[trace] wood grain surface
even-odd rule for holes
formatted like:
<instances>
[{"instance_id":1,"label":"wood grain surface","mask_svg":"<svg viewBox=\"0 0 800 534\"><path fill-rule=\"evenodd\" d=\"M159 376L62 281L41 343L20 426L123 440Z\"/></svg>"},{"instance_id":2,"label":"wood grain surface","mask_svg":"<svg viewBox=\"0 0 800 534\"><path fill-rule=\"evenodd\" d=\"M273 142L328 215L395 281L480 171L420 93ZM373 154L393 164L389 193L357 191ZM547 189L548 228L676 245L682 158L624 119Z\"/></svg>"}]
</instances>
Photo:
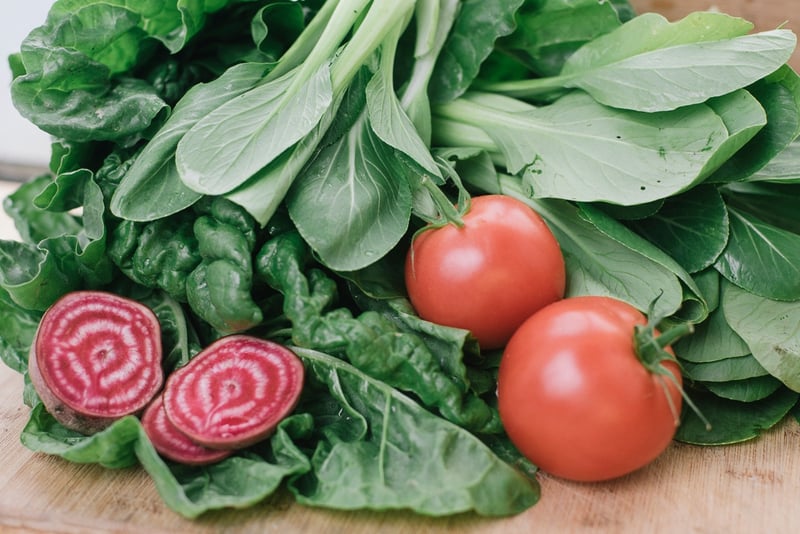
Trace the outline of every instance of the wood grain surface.
<instances>
[{"instance_id":1,"label":"wood grain surface","mask_svg":"<svg viewBox=\"0 0 800 534\"><path fill-rule=\"evenodd\" d=\"M736 445L708 448L675 443L650 466L618 480L599 484L576 484L541 475L542 497L539 503L516 517L490 520L469 514L447 518L425 518L402 512L341 512L297 506L284 491L249 509L213 512L191 522L172 512L162 502L147 474L140 468L110 470L94 465L77 465L23 448L18 437L29 413L22 401L22 377L0 364L0 533L80 533L109 532L132 533L260 533L264 532L385 533L511 533L515 532L608 533L793 533L800 531L800 425L791 418L756 440ZM757 29L771 29L785 22L788 28L800 27L798 0L632 0L638 11L657 11L674 20L693 10L718 8L756 22ZM15 238L14 230L6 215L0 215L0 239ZM5 197L16 185L0 182L0 197ZM792 65L800 65L797 53Z\"/></svg>"}]
</instances>

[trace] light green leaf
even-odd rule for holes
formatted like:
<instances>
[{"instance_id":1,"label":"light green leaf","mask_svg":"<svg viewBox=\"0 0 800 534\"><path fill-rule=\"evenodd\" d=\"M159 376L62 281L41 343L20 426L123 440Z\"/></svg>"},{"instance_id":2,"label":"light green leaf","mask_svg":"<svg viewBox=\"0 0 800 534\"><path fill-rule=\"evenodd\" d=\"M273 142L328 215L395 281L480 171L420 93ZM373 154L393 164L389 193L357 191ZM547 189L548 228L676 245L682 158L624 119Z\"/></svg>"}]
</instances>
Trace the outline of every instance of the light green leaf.
<instances>
[{"instance_id":1,"label":"light green leaf","mask_svg":"<svg viewBox=\"0 0 800 534\"><path fill-rule=\"evenodd\" d=\"M707 320L697 325L693 334L680 339L673 346L676 355L683 360L694 363L706 363L731 358L736 358L749 355L751 351L748 346L730 326L720 308L716 308L709 316Z\"/></svg>"},{"instance_id":2,"label":"light green leaf","mask_svg":"<svg viewBox=\"0 0 800 534\"><path fill-rule=\"evenodd\" d=\"M218 107L255 86L265 76L269 66L258 63L243 63L230 68L213 82L193 86L176 105L170 117L154 137L147 143L115 190L110 202L110 209L115 215L129 220L148 221L163 217L179 211L195 202L202 195L189 188L181 181L175 161L175 151L184 134L199 121Z\"/></svg>"},{"instance_id":3,"label":"light green leaf","mask_svg":"<svg viewBox=\"0 0 800 534\"><path fill-rule=\"evenodd\" d=\"M512 107L503 105L497 97L470 101L464 98L436 108L435 113L448 119L454 119L483 129L502 152L509 172L513 174L522 172L538 198L550 197L589 202L599 201L623 205L641 204L674 195L689 188L699 180L710 159L728 138L728 131L720 117L709 107L703 104L660 113L644 113L614 109L599 104L585 93L576 92L566 95L550 105L521 111L516 100Z\"/></svg>"},{"instance_id":4,"label":"light green leaf","mask_svg":"<svg viewBox=\"0 0 800 534\"><path fill-rule=\"evenodd\" d=\"M753 355L769 373L780 380L792 390L800 392L800 302L781 302L757 296L732 284L724 284L722 296L722 308L729 324L745 341L751 349Z\"/></svg>"},{"instance_id":5,"label":"light green leaf","mask_svg":"<svg viewBox=\"0 0 800 534\"><path fill-rule=\"evenodd\" d=\"M407 230L410 218L412 199L410 183L405 174L410 168L403 165L389 146L384 144L373 132L365 115L337 142L322 149L304 170L302 179L295 181L286 198L290 216L305 240L319 256L322 262L334 270L349 271L365 267L382 257L397 244Z\"/></svg>"},{"instance_id":6,"label":"light green leaf","mask_svg":"<svg viewBox=\"0 0 800 534\"><path fill-rule=\"evenodd\" d=\"M267 83L262 84L221 106L194 125L184 136L178 144L176 155L177 168L184 183L193 190L207 195L220 195L235 189L312 131L329 108L333 99L329 67L325 64L307 80L301 82L297 88L296 70Z\"/></svg>"},{"instance_id":7,"label":"light green leaf","mask_svg":"<svg viewBox=\"0 0 800 534\"><path fill-rule=\"evenodd\" d=\"M728 382L734 380L741 380L769 375L768 371L761 366L757 359L749 355L732 358L726 358L719 360L699 363L687 362L681 362L681 368L684 376L694 381L703 382Z\"/></svg>"}]
</instances>

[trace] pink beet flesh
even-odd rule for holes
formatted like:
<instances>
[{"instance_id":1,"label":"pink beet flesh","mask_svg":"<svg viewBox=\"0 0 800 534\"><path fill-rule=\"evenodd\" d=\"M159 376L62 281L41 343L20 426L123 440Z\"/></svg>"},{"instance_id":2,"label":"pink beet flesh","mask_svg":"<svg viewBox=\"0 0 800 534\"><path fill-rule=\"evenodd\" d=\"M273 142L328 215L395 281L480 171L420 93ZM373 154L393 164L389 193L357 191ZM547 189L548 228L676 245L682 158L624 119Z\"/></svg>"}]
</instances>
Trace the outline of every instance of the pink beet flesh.
<instances>
[{"instance_id":1,"label":"pink beet flesh","mask_svg":"<svg viewBox=\"0 0 800 534\"><path fill-rule=\"evenodd\" d=\"M40 323L29 360L29 372L33 385L49 412L66 427L85 433L92 433L100 430L122 416L139 413L160 389L163 382L161 337L158 320L152 311L140 303L109 293L97 291L77 291L65 295L47 310Z\"/></svg>"},{"instance_id":2,"label":"pink beet flesh","mask_svg":"<svg viewBox=\"0 0 800 534\"><path fill-rule=\"evenodd\" d=\"M167 381L164 392L164 406L167 416L177 429L197 443L211 448L224 449L240 448L262 440L274 431L275 426L294 409L302 390L305 369L298 357L287 348L273 342L245 335L232 335L219 340L194 357L189 363L174 372Z\"/></svg>"},{"instance_id":3,"label":"pink beet flesh","mask_svg":"<svg viewBox=\"0 0 800 534\"><path fill-rule=\"evenodd\" d=\"M155 449L164 457L177 462L188 465L205 465L219 461L229 456L233 451L211 449L197 444L176 429L166 416L163 406L163 395L158 395L147 408L142 417L142 422L144 429Z\"/></svg>"}]
</instances>

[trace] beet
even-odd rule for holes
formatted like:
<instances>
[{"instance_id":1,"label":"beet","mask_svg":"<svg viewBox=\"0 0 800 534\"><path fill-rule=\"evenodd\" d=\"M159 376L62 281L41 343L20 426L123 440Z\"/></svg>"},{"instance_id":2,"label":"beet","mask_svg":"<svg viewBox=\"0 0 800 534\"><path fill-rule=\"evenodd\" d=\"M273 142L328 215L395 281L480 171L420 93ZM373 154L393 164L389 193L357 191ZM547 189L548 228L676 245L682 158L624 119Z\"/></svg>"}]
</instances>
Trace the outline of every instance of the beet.
<instances>
[{"instance_id":1,"label":"beet","mask_svg":"<svg viewBox=\"0 0 800 534\"><path fill-rule=\"evenodd\" d=\"M198 444L176 429L166 416L163 406L163 395L158 395L145 410L141 420L145 431L157 452L165 458L187 465L205 465L219 461L231 455L233 451L229 450L211 449Z\"/></svg>"},{"instance_id":2,"label":"beet","mask_svg":"<svg viewBox=\"0 0 800 534\"><path fill-rule=\"evenodd\" d=\"M211 448L224 449L241 448L259 441L270 435L278 423L294 409L303 387L304 369L301 360L286 347L270 341L246 335L232 335L218 340L199 353L185 365L172 373L164 388L164 407L167 416L177 429L195 442Z\"/></svg>"},{"instance_id":3,"label":"beet","mask_svg":"<svg viewBox=\"0 0 800 534\"><path fill-rule=\"evenodd\" d=\"M86 434L98 432L125 415L140 413L160 389L164 381L161 365L162 352L160 326L154 313L141 303L110 293L99 291L75 291L63 296L46 311L39 324L29 357L28 370L32 384L48 412L65 427Z\"/></svg>"}]
</instances>

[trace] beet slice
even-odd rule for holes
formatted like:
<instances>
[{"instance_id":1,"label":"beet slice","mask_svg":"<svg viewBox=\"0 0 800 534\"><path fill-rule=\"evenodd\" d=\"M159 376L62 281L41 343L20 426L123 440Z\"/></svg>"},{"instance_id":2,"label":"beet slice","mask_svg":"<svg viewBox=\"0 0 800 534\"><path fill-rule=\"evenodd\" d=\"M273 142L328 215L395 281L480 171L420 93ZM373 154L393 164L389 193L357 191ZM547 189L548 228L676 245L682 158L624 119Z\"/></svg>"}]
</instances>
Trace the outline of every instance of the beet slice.
<instances>
[{"instance_id":1,"label":"beet slice","mask_svg":"<svg viewBox=\"0 0 800 534\"><path fill-rule=\"evenodd\" d=\"M304 368L300 359L286 347L270 341L246 335L231 335L218 340L199 353L185 365L173 372L167 380L164 390L164 406L167 416L177 429L195 442L211 448L232 449L248 446L265 438L273 432L277 424L294 409L303 387Z\"/></svg>"},{"instance_id":2,"label":"beet slice","mask_svg":"<svg viewBox=\"0 0 800 534\"><path fill-rule=\"evenodd\" d=\"M205 465L217 462L231 455L234 451L230 450L213 449L197 444L175 427L167 417L163 407L163 395L157 395L145 411L141 420L145 431L157 452L163 457L187 465Z\"/></svg>"},{"instance_id":3,"label":"beet slice","mask_svg":"<svg viewBox=\"0 0 800 534\"><path fill-rule=\"evenodd\" d=\"M98 432L122 416L140 413L160 389L164 380L161 364L162 354L160 325L154 313L146 306L133 300L103 291L74 291L60 298L44 313L37 330L29 357L28 370L32 384L48 412L65 427L87 434Z\"/></svg>"}]
</instances>

